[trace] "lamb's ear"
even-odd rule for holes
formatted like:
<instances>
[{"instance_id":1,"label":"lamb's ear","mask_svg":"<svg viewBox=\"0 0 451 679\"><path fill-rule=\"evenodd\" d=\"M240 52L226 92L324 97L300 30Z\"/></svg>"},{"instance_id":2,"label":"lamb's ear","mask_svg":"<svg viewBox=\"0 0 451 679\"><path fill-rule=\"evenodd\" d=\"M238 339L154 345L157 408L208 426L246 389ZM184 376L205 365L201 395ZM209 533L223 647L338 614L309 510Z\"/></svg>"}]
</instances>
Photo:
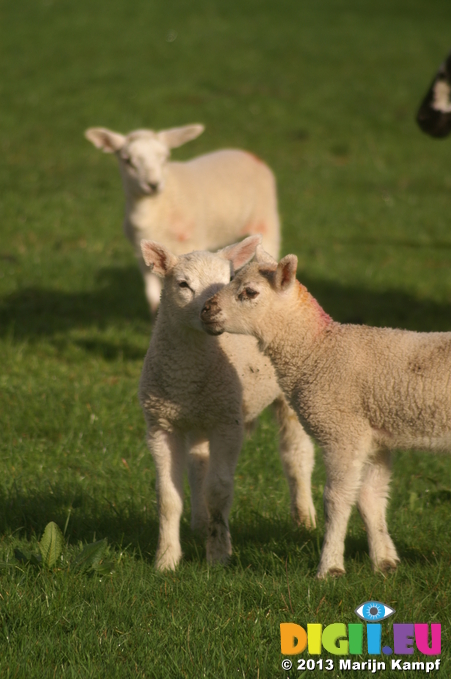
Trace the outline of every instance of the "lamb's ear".
<instances>
[{"instance_id":1,"label":"lamb's ear","mask_svg":"<svg viewBox=\"0 0 451 679\"><path fill-rule=\"evenodd\" d=\"M270 265L274 266L274 270L277 266L277 260L272 257L269 253L265 251L261 245L258 245L257 249L256 247L255 259L257 263L262 264Z\"/></svg>"},{"instance_id":2,"label":"lamb's ear","mask_svg":"<svg viewBox=\"0 0 451 679\"><path fill-rule=\"evenodd\" d=\"M177 262L178 258L162 245L150 240L141 240L141 249L144 260L147 266L151 267L152 272L161 277L165 277Z\"/></svg>"},{"instance_id":3,"label":"lamb's ear","mask_svg":"<svg viewBox=\"0 0 451 679\"><path fill-rule=\"evenodd\" d=\"M274 282L276 289L283 291L289 288L294 282L296 278L297 263L298 261L295 255L290 254L286 256L278 263Z\"/></svg>"},{"instance_id":4,"label":"lamb's ear","mask_svg":"<svg viewBox=\"0 0 451 679\"><path fill-rule=\"evenodd\" d=\"M198 137L205 129L204 125L200 124L194 124L181 127L173 128L166 130L160 131L157 136L168 148L176 148Z\"/></svg>"},{"instance_id":5,"label":"lamb's ear","mask_svg":"<svg viewBox=\"0 0 451 679\"><path fill-rule=\"evenodd\" d=\"M105 128L90 128L85 131L84 135L95 147L100 149L106 153L113 153L119 150L125 143L125 136L121 134L111 131Z\"/></svg>"},{"instance_id":6,"label":"lamb's ear","mask_svg":"<svg viewBox=\"0 0 451 679\"><path fill-rule=\"evenodd\" d=\"M218 251L217 254L223 258L231 261L234 270L236 271L250 261L254 255L257 248L261 241L261 234L251 236L238 243L233 244Z\"/></svg>"}]
</instances>

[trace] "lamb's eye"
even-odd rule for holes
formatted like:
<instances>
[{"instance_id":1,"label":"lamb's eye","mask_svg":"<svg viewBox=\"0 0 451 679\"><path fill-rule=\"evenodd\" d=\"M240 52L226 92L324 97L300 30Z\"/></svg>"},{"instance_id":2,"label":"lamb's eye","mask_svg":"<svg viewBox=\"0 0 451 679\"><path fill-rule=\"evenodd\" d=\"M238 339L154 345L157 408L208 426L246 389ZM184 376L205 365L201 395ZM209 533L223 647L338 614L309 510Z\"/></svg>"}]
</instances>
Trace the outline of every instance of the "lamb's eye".
<instances>
[{"instance_id":1,"label":"lamb's eye","mask_svg":"<svg viewBox=\"0 0 451 679\"><path fill-rule=\"evenodd\" d=\"M247 299L254 299L259 293L255 290L249 287L247 287L240 293L239 298L240 300Z\"/></svg>"},{"instance_id":2,"label":"lamb's eye","mask_svg":"<svg viewBox=\"0 0 451 679\"><path fill-rule=\"evenodd\" d=\"M179 281L178 285L179 285L180 288L189 288L189 286L187 282L185 281Z\"/></svg>"},{"instance_id":3,"label":"lamb's eye","mask_svg":"<svg viewBox=\"0 0 451 679\"><path fill-rule=\"evenodd\" d=\"M130 157L123 157L123 162L124 160L125 164L131 167L133 166L133 165L132 161Z\"/></svg>"},{"instance_id":4,"label":"lamb's eye","mask_svg":"<svg viewBox=\"0 0 451 679\"><path fill-rule=\"evenodd\" d=\"M259 294L258 291L255 290L251 288L247 287L245 290L247 298L252 299L253 299Z\"/></svg>"}]
</instances>

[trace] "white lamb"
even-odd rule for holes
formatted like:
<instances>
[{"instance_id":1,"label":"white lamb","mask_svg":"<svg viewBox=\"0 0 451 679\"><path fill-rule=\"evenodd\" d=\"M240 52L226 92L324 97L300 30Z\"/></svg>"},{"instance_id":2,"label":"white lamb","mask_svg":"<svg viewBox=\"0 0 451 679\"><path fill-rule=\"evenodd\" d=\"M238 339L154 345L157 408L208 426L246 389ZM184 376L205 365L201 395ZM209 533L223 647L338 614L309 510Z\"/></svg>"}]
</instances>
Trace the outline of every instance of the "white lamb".
<instances>
[{"instance_id":1,"label":"white lamb","mask_svg":"<svg viewBox=\"0 0 451 679\"><path fill-rule=\"evenodd\" d=\"M200 312L207 298L230 281L231 274L252 257L260 237L253 236L217 252L195 252L177 257L166 248L151 241L142 241L143 258L156 274L164 279L161 303L143 369L139 392L148 430L148 444L156 465L159 520L159 539L156 557L157 569L174 569L181 558L179 527L183 506L183 474L187 456L191 496L191 527L207 532L207 559L212 562L226 562L231 554L231 543L228 522L233 493L233 476L245 431L267 405L274 404L280 428L279 441L280 455L290 489L292 518L298 523L315 527L315 511L312 499L310 482L314 459L313 445L284 399L270 362L259 352L254 338L223 334L221 338L210 337L202 331Z\"/></svg>"},{"instance_id":2,"label":"white lamb","mask_svg":"<svg viewBox=\"0 0 451 679\"><path fill-rule=\"evenodd\" d=\"M390 475L390 451L399 448L451 452L451 333L424 333L335 323L323 310L303 286L296 281L297 257L289 254L277 264L252 262L240 271L232 282L207 302L202 312L202 318L206 331L216 335L222 332L243 333L256 337L263 352L272 362L283 392L308 433L312 434L323 447L327 478L324 496L326 519L325 537L317 577L344 572L344 541L351 508L356 501L367 530L370 555L375 569L395 569L399 558L386 526L386 508Z\"/></svg>"},{"instance_id":3,"label":"white lamb","mask_svg":"<svg viewBox=\"0 0 451 679\"><path fill-rule=\"evenodd\" d=\"M125 234L134 246L144 278L147 298L153 313L158 308L161 289L160 281L146 266L141 254L140 243L142 239L155 239L178 255L194 250L215 250L249 234L262 234L265 249L274 256L278 256L280 233L275 178L268 166L257 157L241 150L221 150L200 156L186 162L168 162L170 150L198 137L204 130L203 125L196 124L156 132L149 130L137 130L125 135L102 128L91 128L85 131L86 138L106 153L115 153L118 160L126 198L124 228Z\"/></svg>"}]
</instances>

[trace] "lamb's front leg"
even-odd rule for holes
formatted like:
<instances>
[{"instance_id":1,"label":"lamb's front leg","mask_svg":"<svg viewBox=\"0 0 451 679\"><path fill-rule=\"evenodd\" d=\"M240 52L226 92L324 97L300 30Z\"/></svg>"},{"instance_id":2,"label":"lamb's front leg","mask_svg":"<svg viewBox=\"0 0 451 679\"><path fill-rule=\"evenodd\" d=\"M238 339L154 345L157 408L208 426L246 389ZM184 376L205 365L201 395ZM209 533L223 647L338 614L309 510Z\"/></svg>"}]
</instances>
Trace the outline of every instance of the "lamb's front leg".
<instances>
[{"instance_id":1,"label":"lamb's front leg","mask_svg":"<svg viewBox=\"0 0 451 679\"><path fill-rule=\"evenodd\" d=\"M183 507L183 477L185 458L185 441L181 436L161 430L148 431L148 445L155 461L157 481L157 499L159 519L159 537L155 565L158 570L175 569L181 558L182 554L180 542L180 523Z\"/></svg>"},{"instance_id":2,"label":"lamb's front leg","mask_svg":"<svg viewBox=\"0 0 451 679\"><path fill-rule=\"evenodd\" d=\"M358 501L358 508L367 529L370 556L375 570L387 571L395 569L399 561L396 549L388 532L386 520L386 509L389 492L389 485L391 473L391 466L390 453L386 451L379 451L375 457L367 465Z\"/></svg>"},{"instance_id":3,"label":"lamb's front leg","mask_svg":"<svg viewBox=\"0 0 451 679\"><path fill-rule=\"evenodd\" d=\"M301 425L296 415L282 397L274 402L278 422L280 427L279 438L279 452L285 475L289 486L291 501L291 516L295 523L311 528L316 526L316 514L311 491L311 477L315 461L313 442Z\"/></svg>"},{"instance_id":4,"label":"lamb's front leg","mask_svg":"<svg viewBox=\"0 0 451 679\"><path fill-rule=\"evenodd\" d=\"M205 478L208 470L209 460L209 441L203 441L189 446L188 465L188 475L191 493L191 529L201 534L206 536L208 528L208 512L205 500Z\"/></svg>"},{"instance_id":5,"label":"lamb's front leg","mask_svg":"<svg viewBox=\"0 0 451 679\"><path fill-rule=\"evenodd\" d=\"M242 446L244 435L244 427L240 424L232 424L227 426L222 426L215 429L210 438L210 461L205 483L205 495L209 517L207 544L207 561L212 562L227 563L231 555L232 551L228 520L233 498L233 490L234 474L239 454Z\"/></svg>"},{"instance_id":6,"label":"lamb's front leg","mask_svg":"<svg viewBox=\"0 0 451 679\"><path fill-rule=\"evenodd\" d=\"M325 525L325 534L317 576L322 579L328 575L341 575L345 573L344 562L344 545L349 517L358 495L361 485L366 452L359 445L352 448L347 446L341 447L336 445L324 451L324 459L326 468L327 480L324 492Z\"/></svg>"}]
</instances>

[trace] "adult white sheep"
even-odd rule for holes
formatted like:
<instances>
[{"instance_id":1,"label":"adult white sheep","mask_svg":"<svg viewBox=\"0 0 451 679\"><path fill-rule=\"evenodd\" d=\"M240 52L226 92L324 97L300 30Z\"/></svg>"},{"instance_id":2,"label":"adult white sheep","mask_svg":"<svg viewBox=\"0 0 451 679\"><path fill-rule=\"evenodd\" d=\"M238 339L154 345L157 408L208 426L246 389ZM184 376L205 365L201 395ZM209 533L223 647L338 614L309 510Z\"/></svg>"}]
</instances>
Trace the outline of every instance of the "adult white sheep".
<instances>
[{"instance_id":1,"label":"adult white sheep","mask_svg":"<svg viewBox=\"0 0 451 679\"><path fill-rule=\"evenodd\" d=\"M254 338L230 335L214 338L204 334L200 321L200 312L207 298L230 280L231 274L253 256L260 237L253 236L217 252L195 252L177 257L163 246L151 241L142 241L143 259L164 281L161 303L143 369L139 391L148 431L148 444L156 465L159 520L159 539L156 556L156 568L174 569L181 558L179 526L183 505L183 474L185 462L188 456L191 493L191 526L207 532L207 559L212 562L226 562L232 553L228 520L233 494L233 477L245 430L267 405L274 404L280 428L279 451L291 494L291 512L294 520L307 526L315 526L315 512L312 500L310 480L314 461L313 445L284 399L270 362L259 352Z\"/></svg>"},{"instance_id":2,"label":"adult white sheep","mask_svg":"<svg viewBox=\"0 0 451 679\"><path fill-rule=\"evenodd\" d=\"M272 362L283 392L308 433L314 436L323 448L327 479L324 495L326 522L325 536L317 577L344 572L344 541L351 508L356 500L367 529L370 555L375 569L393 569L399 560L386 526L386 508L390 475L390 450L398 448L443 451L451 451L451 333L424 333L335 323L322 309L316 301L296 279L297 257L289 254L277 264L251 262L238 273L232 282L207 302L202 312L203 327L211 334L244 333L256 337L263 352Z\"/></svg>"},{"instance_id":3,"label":"adult white sheep","mask_svg":"<svg viewBox=\"0 0 451 679\"><path fill-rule=\"evenodd\" d=\"M137 130L125 135L103 128L91 128L85 131L86 138L105 153L115 153L118 160L126 198L124 228L125 234L134 246L144 278L146 294L152 313L158 308L161 289L161 282L146 266L141 254L140 243L143 238L157 240L178 256L193 250L213 250L224 246L246 235L262 233L264 246L273 256L278 257L280 234L275 178L268 166L256 156L241 150L225 149L199 156L186 162L169 162L170 150L198 137L205 130L203 125L196 124L155 132L151 130Z\"/></svg>"}]
</instances>

